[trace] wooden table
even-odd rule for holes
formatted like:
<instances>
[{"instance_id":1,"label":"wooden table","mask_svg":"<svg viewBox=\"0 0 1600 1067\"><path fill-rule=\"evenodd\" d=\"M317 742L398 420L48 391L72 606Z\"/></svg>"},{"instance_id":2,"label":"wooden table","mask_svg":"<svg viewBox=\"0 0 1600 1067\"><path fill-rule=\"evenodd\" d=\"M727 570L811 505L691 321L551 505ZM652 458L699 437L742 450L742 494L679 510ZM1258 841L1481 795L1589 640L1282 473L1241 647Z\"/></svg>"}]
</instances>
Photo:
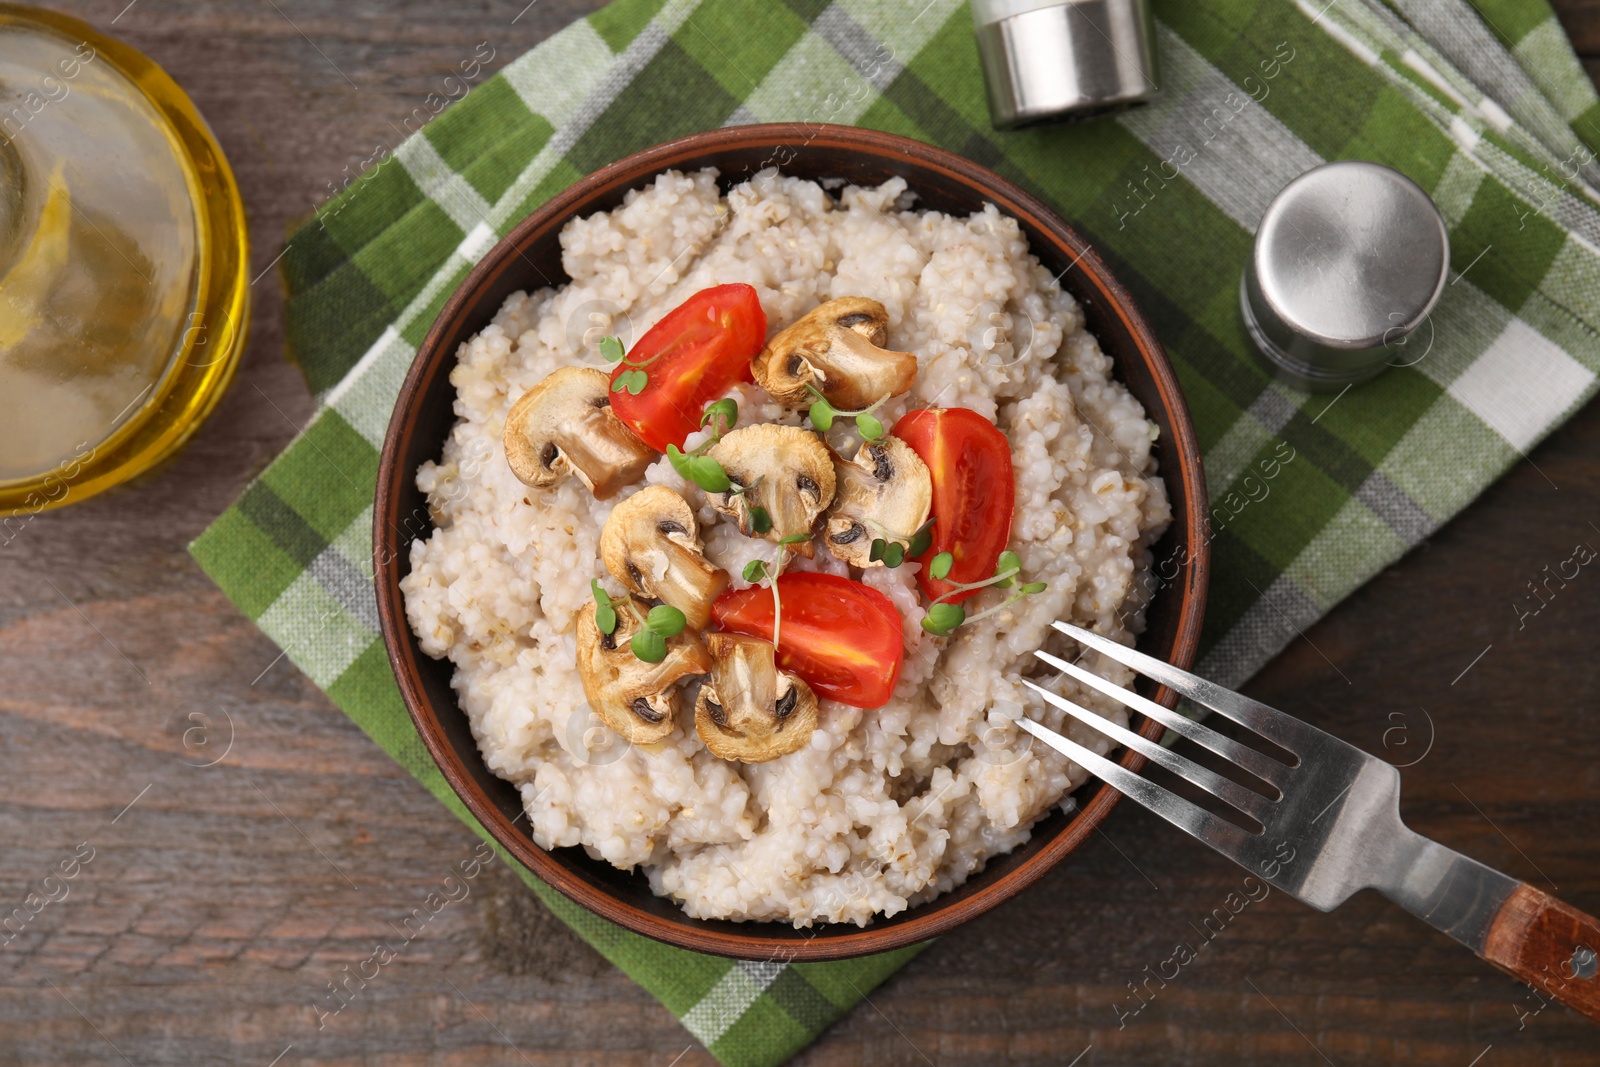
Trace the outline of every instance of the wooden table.
<instances>
[{"instance_id":1,"label":"wooden table","mask_svg":"<svg viewBox=\"0 0 1600 1067\"><path fill-rule=\"evenodd\" d=\"M0 1064L709 1064L670 1014L555 921L503 870L485 876L322 1030L311 1005L472 851L475 838L347 721L199 572L184 547L287 443L313 410L303 379L282 357L281 292L270 275L258 284L246 363L220 409L178 459L133 486L34 520L0 555L0 898L9 910L85 843L94 857L0 957ZM1278 893L1250 906L1141 1012L1119 1027L1116 1006L1242 882L1238 869L1125 803L1094 842L1021 899L940 941L798 1059L799 1064L1470 1064L1600 1064L1600 1030L1555 1005L1541 1013L1527 991L1380 899L1363 897L1324 917ZM1511 473L1420 549L1360 591L1262 673L1249 690L1398 763L1427 754L1405 772L1405 814L1412 826L1600 913L1599 578L1581 577L1520 631L1513 608L1527 581L1585 541L1600 547L1600 414L1591 406L1539 448ZM236 168L251 215L254 272L269 267L292 221L310 212L479 41L491 43L496 68L596 5L585 0L478 3L162 0L73 2L64 6L152 55L194 96ZM1600 57L1600 2L1559 3L1582 52ZM217 767L192 767L224 742L231 720L234 744Z\"/></svg>"}]
</instances>

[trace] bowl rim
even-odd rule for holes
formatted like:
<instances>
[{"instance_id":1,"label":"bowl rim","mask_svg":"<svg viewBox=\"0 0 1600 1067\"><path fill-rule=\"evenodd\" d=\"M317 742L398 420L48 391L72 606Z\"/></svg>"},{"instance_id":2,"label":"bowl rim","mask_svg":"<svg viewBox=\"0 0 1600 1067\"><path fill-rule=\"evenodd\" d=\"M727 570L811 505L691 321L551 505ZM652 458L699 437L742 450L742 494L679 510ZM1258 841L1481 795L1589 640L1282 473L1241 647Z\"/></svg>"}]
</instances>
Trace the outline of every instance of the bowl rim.
<instances>
[{"instance_id":1,"label":"bowl rim","mask_svg":"<svg viewBox=\"0 0 1600 1067\"><path fill-rule=\"evenodd\" d=\"M419 347L399 392L381 450L374 506L373 563L381 635L405 706L428 751L453 791L499 845L548 885L591 912L636 933L682 948L731 958L818 961L861 957L923 942L992 909L1035 882L1083 843L1122 797L1103 782L1054 839L1010 871L945 907L935 907L940 897L913 907L889 924L824 924L808 939L769 937L759 931L785 923L741 922L732 930L672 922L637 907L576 875L507 818L471 778L461 754L450 743L416 670L419 651L406 616L398 569L409 560L410 538L388 520L410 471L402 470L410 411L422 389L456 354L437 351L471 296L508 256L519 256L525 237L558 219L561 226L605 194L631 188L663 170L698 167L693 158L718 150L767 146L776 150L799 143L877 157L902 156L980 192L982 201L1050 236L1073 255L1070 267L1080 267L1133 338L1171 424L1160 476L1182 478L1187 506L1172 522L1184 525L1190 547L1173 588L1162 592L1180 598L1171 663L1188 669L1196 656L1208 590L1210 555L1205 529L1208 502L1198 439L1175 372L1146 318L1091 245L1041 200L987 168L941 148L885 131L820 123L782 122L725 127L680 137L629 154L576 181L526 217L477 261L446 301ZM1158 741L1165 731L1158 723L1138 715L1141 734ZM1126 748L1118 762L1137 772L1146 758ZM1170 709L1177 694L1160 686L1153 699ZM964 884L984 878L980 870Z\"/></svg>"}]
</instances>

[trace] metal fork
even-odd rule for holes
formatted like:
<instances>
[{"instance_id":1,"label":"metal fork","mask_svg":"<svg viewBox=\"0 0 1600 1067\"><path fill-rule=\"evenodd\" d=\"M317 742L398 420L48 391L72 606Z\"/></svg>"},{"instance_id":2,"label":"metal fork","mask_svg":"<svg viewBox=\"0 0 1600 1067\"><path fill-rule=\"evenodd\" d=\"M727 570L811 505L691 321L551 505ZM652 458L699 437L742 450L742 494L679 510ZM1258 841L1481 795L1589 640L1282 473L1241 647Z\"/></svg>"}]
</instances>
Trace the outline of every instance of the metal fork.
<instances>
[{"instance_id":1,"label":"metal fork","mask_svg":"<svg viewBox=\"0 0 1600 1067\"><path fill-rule=\"evenodd\" d=\"M1416 833L1403 825L1398 808L1400 777L1395 767L1287 714L1079 627L1056 621L1055 630L1240 725L1292 754L1292 763L1282 762L1047 652L1035 652L1039 658L1085 686L1114 699L1238 766L1263 784L1259 788L1246 787L1029 681L1047 702L1199 788L1264 827L1252 833L1032 720L1021 719L1019 725L1099 778L1276 887L1323 911L1330 911L1360 889L1371 888L1463 944L1486 961L1600 1022L1600 978L1596 978L1600 922L1543 892Z\"/></svg>"}]
</instances>

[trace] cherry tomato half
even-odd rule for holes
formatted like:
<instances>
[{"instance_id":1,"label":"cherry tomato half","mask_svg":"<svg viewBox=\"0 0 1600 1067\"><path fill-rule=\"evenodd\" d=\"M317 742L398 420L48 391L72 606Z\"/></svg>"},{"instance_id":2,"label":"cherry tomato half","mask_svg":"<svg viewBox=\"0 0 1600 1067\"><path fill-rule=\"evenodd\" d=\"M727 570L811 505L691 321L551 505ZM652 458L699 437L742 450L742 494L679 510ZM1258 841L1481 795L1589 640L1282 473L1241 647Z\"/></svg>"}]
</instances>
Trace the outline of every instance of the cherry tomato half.
<instances>
[{"instance_id":1,"label":"cherry tomato half","mask_svg":"<svg viewBox=\"0 0 1600 1067\"><path fill-rule=\"evenodd\" d=\"M918 582L929 601L951 592L955 585L981 581L993 576L999 557L1009 542L1015 502L1015 484L1009 440L992 422L968 408L935 409L911 411L895 423L892 433L906 442L928 466L932 481L932 546L918 561L924 563ZM947 579L931 578L925 565L940 552L950 552L954 560ZM957 603L975 594L974 590L950 596L947 602Z\"/></svg>"},{"instance_id":2,"label":"cherry tomato half","mask_svg":"<svg viewBox=\"0 0 1600 1067\"><path fill-rule=\"evenodd\" d=\"M881 592L845 577L819 573L805 572L781 575L777 581L782 617L776 661L780 669L797 674L821 696L863 709L882 707L889 700L900 674L904 656L902 621L891 601ZM761 586L724 593L713 605L713 618L724 630L772 640L774 616L772 588Z\"/></svg>"},{"instance_id":3,"label":"cherry tomato half","mask_svg":"<svg viewBox=\"0 0 1600 1067\"><path fill-rule=\"evenodd\" d=\"M680 446L699 426L704 407L725 393L735 382L752 380L750 363L766 341L767 321L754 287L738 283L718 286L697 292L646 332L611 373L613 386L621 375L640 369L649 380L636 395L624 389L610 393L613 412L653 449L664 452L669 444Z\"/></svg>"}]
</instances>

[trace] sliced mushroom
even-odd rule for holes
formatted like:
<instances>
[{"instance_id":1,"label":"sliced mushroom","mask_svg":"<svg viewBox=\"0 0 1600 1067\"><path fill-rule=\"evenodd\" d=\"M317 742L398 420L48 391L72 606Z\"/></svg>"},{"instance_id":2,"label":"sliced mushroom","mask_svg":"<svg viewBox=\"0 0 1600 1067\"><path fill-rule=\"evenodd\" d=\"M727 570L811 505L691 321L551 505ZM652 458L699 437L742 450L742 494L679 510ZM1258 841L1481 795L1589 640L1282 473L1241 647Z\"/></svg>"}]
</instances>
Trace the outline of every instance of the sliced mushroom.
<instances>
[{"instance_id":1,"label":"sliced mushroom","mask_svg":"<svg viewBox=\"0 0 1600 1067\"><path fill-rule=\"evenodd\" d=\"M607 499L623 487L640 479L656 455L611 411L609 376L595 368L564 367L549 375L520 398L507 417L503 443L510 467L521 482L536 488L549 488L569 474L577 476L599 499Z\"/></svg>"},{"instance_id":2,"label":"sliced mushroom","mask_svg":"<svg viewBox=\"0 0 1600 1067\"><path fill-rule=\"evenodd\" d=\"M706 453L721 464L733 483L746 488L710 497L713 508L735 519L742 533L775 541L811 532L816 519L835 498L835 475L829 449L816 434L796 427L761 424L735 429ZM772 522L769 531L757 534L750 518L754 506L764 509ZM790 547L810 559L814 550L809 541Z\"/></svg>"},{"instance_id":3,"label":"sliced mushroom","mask_svg":"<svg viewBox=\"0 0 1600 1067\"><path fill-rule=\"evenodd\" d=\"M706 561L692 508L678 493L664 486L650 486L617 505L606 520L599 545L606 569L632 593L647 600L657 600L683 611L689 628L702 631L709 621L712 601L728 587L728 574Z\"/></svg>"},{"instance_id":4,"label":"sliced mushroom","mask_svg":"<svg viewBox=\"0 0 1600 1067\"><path fill-rule=\"evenodd\" d=\"M763 639L730 633L712 633L704 638L713 660L710 680L702 685L696 705L695 720L697 732L712 754L724 759L750 763L766 762L801 749L808 742L818 723L818 699L804 680L776 669L774 645Z\"/></svg>"},{"instance_id":5,"label":"sliced mushroom","mask_svg":"<svg viewBox=\"0 0 1600 1067\"><path fill-rule=\"evenodd\" d=\"M841 410L863 410L886 396L895 396L910 390L917 373L917 356L886 348L888 315L882 303L863 297L846 297L826 302L774 336L751 363L756 380L777 402L794 410L809 407L815 399L808 386L814 387L834 407Z\"/></svg>"},{"instance_id":6,"label":"sliced mushroom","mask_svg":"<svg viewBox=\"0 0 1600 1067\"><path fill-rule=\"evenodd\" d=\"M838 559L857 567L882 565L869 560L872 540L880 538L905 544L927 519L931 508L932 489L930 472L916 452L901 439L888 434L876 441L864 443L851 463L836 456L837 496L826 521L826 545Z\"/></svg>"},{"instance_id":7,"label":"sliced mushroom","mask_svg":"<svg viewBox=\"0 0 1600 1067\"><path fill-rule=\"evenodd\" d=\"M617 624L612 635L600 632L593 605L579 617L577 663L588 703L604 723L632 744L650 744L666 737L676 724L680 683L686 678L711 671L711 658L697 635L687 629L667 641L667 655L659 664L640 661L628 646L639 625L625 602L616 603ZM636 605L642 613L649 605Z\"/></svg>"}]
</instances>

